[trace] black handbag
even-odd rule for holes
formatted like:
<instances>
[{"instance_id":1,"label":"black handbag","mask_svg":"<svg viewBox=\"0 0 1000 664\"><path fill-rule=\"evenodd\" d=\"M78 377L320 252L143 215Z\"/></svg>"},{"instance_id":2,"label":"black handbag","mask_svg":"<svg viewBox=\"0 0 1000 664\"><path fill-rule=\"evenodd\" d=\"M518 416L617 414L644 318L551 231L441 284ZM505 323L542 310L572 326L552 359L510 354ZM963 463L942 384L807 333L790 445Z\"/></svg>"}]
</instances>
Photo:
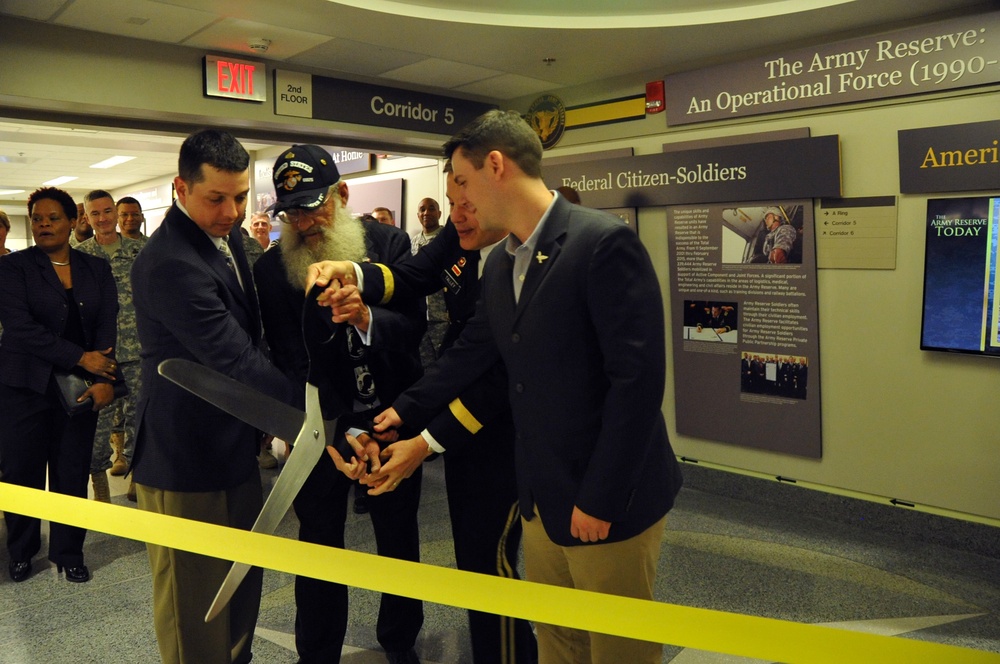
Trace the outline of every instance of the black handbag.
<instances>
[{"instance_id":1,"label":"black handbag","mask_svg":"<svg viewBox=\"0 0 1000 664\"><path fill-rule=\"evenodd\" d=\"M89 397L81 402L76 401L94 382L74 372L53 368L53 374L61 404L68 415L73 416L91 410L93 406L93 400ZM120 377L113 385L115 400L128 395L128 388Z\"/></svg>"},{"instance_id":2,"label":"black handbag","mask_svg":"<svg viewBox=\"0 0 1000 664\"><path fill-rule=\"evenodd\" d=\"M76 401L92 384L92 382L76 373L59 369L54 369L53 374L61 404L68 415L72 416L92 409L93 401L90 397L81 402Z\"/></svg>"}]
</instances>

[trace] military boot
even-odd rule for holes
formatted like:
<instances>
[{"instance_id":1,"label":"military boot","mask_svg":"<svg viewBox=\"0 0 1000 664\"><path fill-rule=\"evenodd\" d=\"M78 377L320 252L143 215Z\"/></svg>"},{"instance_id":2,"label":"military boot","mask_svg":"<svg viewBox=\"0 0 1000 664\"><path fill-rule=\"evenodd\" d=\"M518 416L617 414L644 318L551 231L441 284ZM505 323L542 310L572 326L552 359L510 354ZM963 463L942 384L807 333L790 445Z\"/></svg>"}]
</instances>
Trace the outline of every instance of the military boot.
<instances>
[{"instance_id":1,"label":"military boot","mask_svg":"<svg viewBox=\"0 0 1000 664\"><path fill-rule=\"evenodd\" d=\"M123 432L113 432L111 435L111 445L114 451L115 455L111 469L110 474L114 476L121 476L125 475L128 469L128 464L124 456L124 436Z\"/></svg>"}]
</instances>

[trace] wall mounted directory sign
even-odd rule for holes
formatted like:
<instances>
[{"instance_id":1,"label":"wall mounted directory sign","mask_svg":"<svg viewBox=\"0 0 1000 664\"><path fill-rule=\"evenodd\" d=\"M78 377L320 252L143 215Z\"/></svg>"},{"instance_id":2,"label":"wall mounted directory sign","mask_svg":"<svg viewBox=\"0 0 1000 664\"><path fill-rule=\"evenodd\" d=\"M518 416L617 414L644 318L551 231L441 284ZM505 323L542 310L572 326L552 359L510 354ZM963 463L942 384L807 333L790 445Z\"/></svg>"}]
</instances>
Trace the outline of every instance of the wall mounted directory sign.
<instances>
[{"instance_id":1,"label":"wall mounted directory sign","mask_svg":"<svg viewBox=\"0 0 1000 664\"><path fill-rule=\"evenodd\" d=\"M670 75L664 81L668 124L672 126L909 95L997 83L1000 79L1000 12L989 12L886 33L758 57L750 60Z\"/></svg>"},{"instance_id":2,"label":"wall mounted directory sign","mask_svg":"<svg viewBox=\"0 0 1000 664\"><path fill-rule=\"evenodd\" d=\"M882 197L824 198L820 200L816 223L817 263L818 268L896 269L897 208L895 196Z\"/></svg>"},{"instance_id":3,"label":"wall mounted directory sign","mask_svg":"<svg viewBox=\"0 0 1000 664\"><path fill-rule=\"evenodd\" d=\"M351 81L277 70L275 74L275 113L330 121L424 132L450 136L476 117L496 106L488 104L438 95Z\"/></svg>"},{"instance_id":4,"label":"wall mounted directory sign","mask_svg":"<svg viewBox=\"0 0 1000 664\"><path fill-rule=\"evenodd\" d=\"M229 57L208 55L203 60L204 95L259 102L267 101L266 64L262 61L253 61Z\"/></svg>"},{"instance_id":5,"label":"wall mounted directory sign","mask_svg":"<svg viewBox=\"0 0 1000 664\"><path fill-rule=\"evenodd\" d=\"M898 131L898 150L900 181L900 192L905 193L933 193L942 192L996 190L1000 180L1000 120L975 123Z\"/></svg>"}]
</instances>

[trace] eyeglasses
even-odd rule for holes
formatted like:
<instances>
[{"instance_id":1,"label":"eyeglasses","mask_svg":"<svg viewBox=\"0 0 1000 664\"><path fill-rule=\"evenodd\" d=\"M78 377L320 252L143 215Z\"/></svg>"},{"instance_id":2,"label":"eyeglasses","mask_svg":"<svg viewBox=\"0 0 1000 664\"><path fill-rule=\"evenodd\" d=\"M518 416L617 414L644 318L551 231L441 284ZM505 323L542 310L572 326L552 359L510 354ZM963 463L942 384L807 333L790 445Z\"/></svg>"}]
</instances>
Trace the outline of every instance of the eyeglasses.
<instances>
[{"instance_id":1,"label":"eyeglasses","mask_svg":"<svg viewBox=\"0 0 1000 664\"><path fill-rule=\"evenodd\" d=\"M276 214L277 218L283 223L290 224L296 224L306 219L312 219L323 211L326 206L320 206L314 209L299 208L299 207L290 208Z\"/></svg>"}]
</instances>

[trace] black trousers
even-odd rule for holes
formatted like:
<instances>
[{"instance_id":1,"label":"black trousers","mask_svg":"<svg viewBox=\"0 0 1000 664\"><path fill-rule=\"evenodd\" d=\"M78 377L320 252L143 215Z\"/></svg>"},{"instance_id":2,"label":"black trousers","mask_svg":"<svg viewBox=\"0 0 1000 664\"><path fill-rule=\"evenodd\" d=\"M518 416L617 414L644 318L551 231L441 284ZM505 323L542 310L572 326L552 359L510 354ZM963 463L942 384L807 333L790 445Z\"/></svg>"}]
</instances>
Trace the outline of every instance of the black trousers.
<instances>
[{"instance_id":1,"label":"black trousers","mask_svg":"<svg viewBox=\"0 0 1000 664\"><path fill-rule=\"evenodd\" d=\"M492 422L477 434L473 442L460 450L443 454L446 484L457 566L460 570L517 579L517 564L522 528L518 507L513 444L513 423L508 419ZM537 645L529 623L524 620L470 610L468 616L474 664L532 664L537 661Z\"/></svg>"},{"instance_id":2,"label":"black trousers","mask_svg":"<svg viewBox=\"0 0 1000 664\"><path fill-rule=\"evenodd\" d=\"M47 473L50 490L56 493L86 498L90 463L98 413L90 411L71 417L66 414L52 389L45 396L29 390L0 384L0 471L3 482L44 490ZM12 560L27 561L40 551L40 519L5 512L8 551ZM57 565L76 566L83 564L83 546L86 529L51 522L48 559Z\"/></svg>"},{"instance_id":3,"label":"black trousers","mask_svg":"<svg viewBox=\"0 0 1000 664\"><path fill-rule=\"evenodd\" d=\"M348 620L348 591L346 586L304 577L295 577L296 618L295 626L296 646L302 664L335 664L339 662ZM328 454L324 452L293 503L300 522L299 540L345 549L344 530L350 491L353 483L337 470ZM373 522L377 551L380 556L419 562L419 535L417 519L422 473L419 469L394 491L378 496L369 496L369 514ZM389 594L382 594L376 632L378 642L387 651L405 651L413 647L423 623L422 601Z\"/></svg>"}]
</instances>

